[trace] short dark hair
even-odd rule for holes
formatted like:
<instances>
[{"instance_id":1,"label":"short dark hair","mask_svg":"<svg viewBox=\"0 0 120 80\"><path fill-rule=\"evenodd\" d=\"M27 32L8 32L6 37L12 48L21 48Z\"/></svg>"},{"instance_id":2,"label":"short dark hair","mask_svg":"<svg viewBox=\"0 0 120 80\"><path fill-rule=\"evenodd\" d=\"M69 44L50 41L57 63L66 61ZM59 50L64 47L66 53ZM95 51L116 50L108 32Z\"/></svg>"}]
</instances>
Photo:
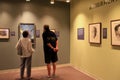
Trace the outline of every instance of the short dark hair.
<instances>
[{"instance_id":1,"label":"short dark hair","mask_svg":"<svg viewBox=\"0 0 120 80\"><path fill-rule=\"evenodd\" d=\"M28 31L23 31L22 35L23 35L24 38L28 37L28 33L29 35Z\"/></svg>"},{"instance_id":2,"label":"short dark hair","mask_svg":"<svg viewBox=\"0 0 120 80\"><path fill-rule=\"evenodd\" d=\"M44 25L44 30L46 31L50 31L49 26L50 25Z\"/></svg>"}]
</instances>

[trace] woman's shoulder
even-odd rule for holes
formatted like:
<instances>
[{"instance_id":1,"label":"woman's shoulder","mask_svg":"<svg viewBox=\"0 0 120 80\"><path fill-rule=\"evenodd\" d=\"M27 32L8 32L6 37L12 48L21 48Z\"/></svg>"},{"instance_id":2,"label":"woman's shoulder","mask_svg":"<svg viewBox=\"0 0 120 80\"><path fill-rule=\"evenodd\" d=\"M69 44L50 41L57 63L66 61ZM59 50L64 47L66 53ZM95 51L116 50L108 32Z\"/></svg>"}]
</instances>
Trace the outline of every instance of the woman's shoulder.
<instances>
[{"instance_id":1,"label":"woman's shoulder","mask_svg":"<svg viewBox=\"0 0 120 80\"><path fill-rule=\"evenodd\" d=\"M22 41L31 41L31 39L29 38L21 38Z\"/></svg>"},{"instance_id":2,"label":"woman's shoulder","mask_svg":"<svg viewBox=\"0 0 120 80\"><path fill-rule=\"evenodd\" d=\"M19 41L22 41L23 39L24 38L19 38Z\"/></svg>"},{"instance_id":3,"label":"woman's shoulder","mask_svg":"<svg viewBox=\"0 0 120 80\"><path fill-rule=\"evenodd\" d=\"M31 42L31 39L30 38L26 38L27 41Z\"/></svg>"}]
</instances>

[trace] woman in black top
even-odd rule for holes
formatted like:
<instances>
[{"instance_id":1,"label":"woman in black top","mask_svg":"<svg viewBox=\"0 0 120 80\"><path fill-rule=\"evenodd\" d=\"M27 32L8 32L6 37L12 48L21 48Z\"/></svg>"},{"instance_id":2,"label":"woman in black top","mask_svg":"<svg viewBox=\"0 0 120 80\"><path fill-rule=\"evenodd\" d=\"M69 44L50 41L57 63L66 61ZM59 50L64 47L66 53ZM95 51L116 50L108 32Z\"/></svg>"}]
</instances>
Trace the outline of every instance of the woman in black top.
<instances>
[{"instance_id":1,"label":"woman in black top","mask_svg":"<svg viewBox=\"0 0 120 80\"><path fill-rule=\"evenodd\" d=\"M53 67L53 74L52 75L55 76L56 66L56 61L58 61L57 53L58 49L58 40L54 32L50 31L49 26L50 25L44 25L44 31L42 35L43 39L44 54L44 56L46 65L47 64L48 75L49 79L51 76L51 64L49 63L52 63Z\"/></svg>"}]
</instances>

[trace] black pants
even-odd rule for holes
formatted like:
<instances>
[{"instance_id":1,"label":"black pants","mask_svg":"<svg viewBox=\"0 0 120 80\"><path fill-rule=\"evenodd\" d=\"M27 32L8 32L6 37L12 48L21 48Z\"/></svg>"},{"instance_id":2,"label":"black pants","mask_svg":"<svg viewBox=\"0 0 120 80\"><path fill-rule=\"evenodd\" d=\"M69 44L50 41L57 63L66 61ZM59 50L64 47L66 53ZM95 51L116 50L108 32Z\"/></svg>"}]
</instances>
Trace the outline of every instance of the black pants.
<instances>
[{"instance_id":1,"label":"black pants","mask_svg":"<svg viewBox=\"0 0 120 80\"><path fill-rule=\"evenodd\" d=\"M21 58L20 71L20 77L23 78L24 77L25 65L27 69L27 77L30 77L31 75L31 64L32 56L28 57Z\"/></svg>"}]
</instances>

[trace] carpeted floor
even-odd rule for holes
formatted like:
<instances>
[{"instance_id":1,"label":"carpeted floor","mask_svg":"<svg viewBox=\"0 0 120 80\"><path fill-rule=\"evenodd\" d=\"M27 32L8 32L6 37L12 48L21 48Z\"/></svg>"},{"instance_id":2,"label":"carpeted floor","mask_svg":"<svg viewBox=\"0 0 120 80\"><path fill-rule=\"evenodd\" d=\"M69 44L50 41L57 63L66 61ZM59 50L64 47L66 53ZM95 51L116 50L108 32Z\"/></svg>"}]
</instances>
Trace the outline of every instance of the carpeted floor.
<instances>
[{"instance_id":1,"label":"carpeted floor","mask_svg":"<svg viewBox=\"0 0 120 80\"><path fill-rule=\"evenodd\" d=\"M66 67L61 67L57 68L56 76L53 78L51 79L54 80L96 80L92 78L77 70L70 66L64 66ZM19 71L17 70L11 70L13 71L9 70L11 71L0 72L0 80L18 80L19 78ZM39 69L32 69L32 77L31 75L32 79L30 80L49 80L47 77L47 70L45 69L41 69L37 68Z\"/></svg>"}]
</instances>

